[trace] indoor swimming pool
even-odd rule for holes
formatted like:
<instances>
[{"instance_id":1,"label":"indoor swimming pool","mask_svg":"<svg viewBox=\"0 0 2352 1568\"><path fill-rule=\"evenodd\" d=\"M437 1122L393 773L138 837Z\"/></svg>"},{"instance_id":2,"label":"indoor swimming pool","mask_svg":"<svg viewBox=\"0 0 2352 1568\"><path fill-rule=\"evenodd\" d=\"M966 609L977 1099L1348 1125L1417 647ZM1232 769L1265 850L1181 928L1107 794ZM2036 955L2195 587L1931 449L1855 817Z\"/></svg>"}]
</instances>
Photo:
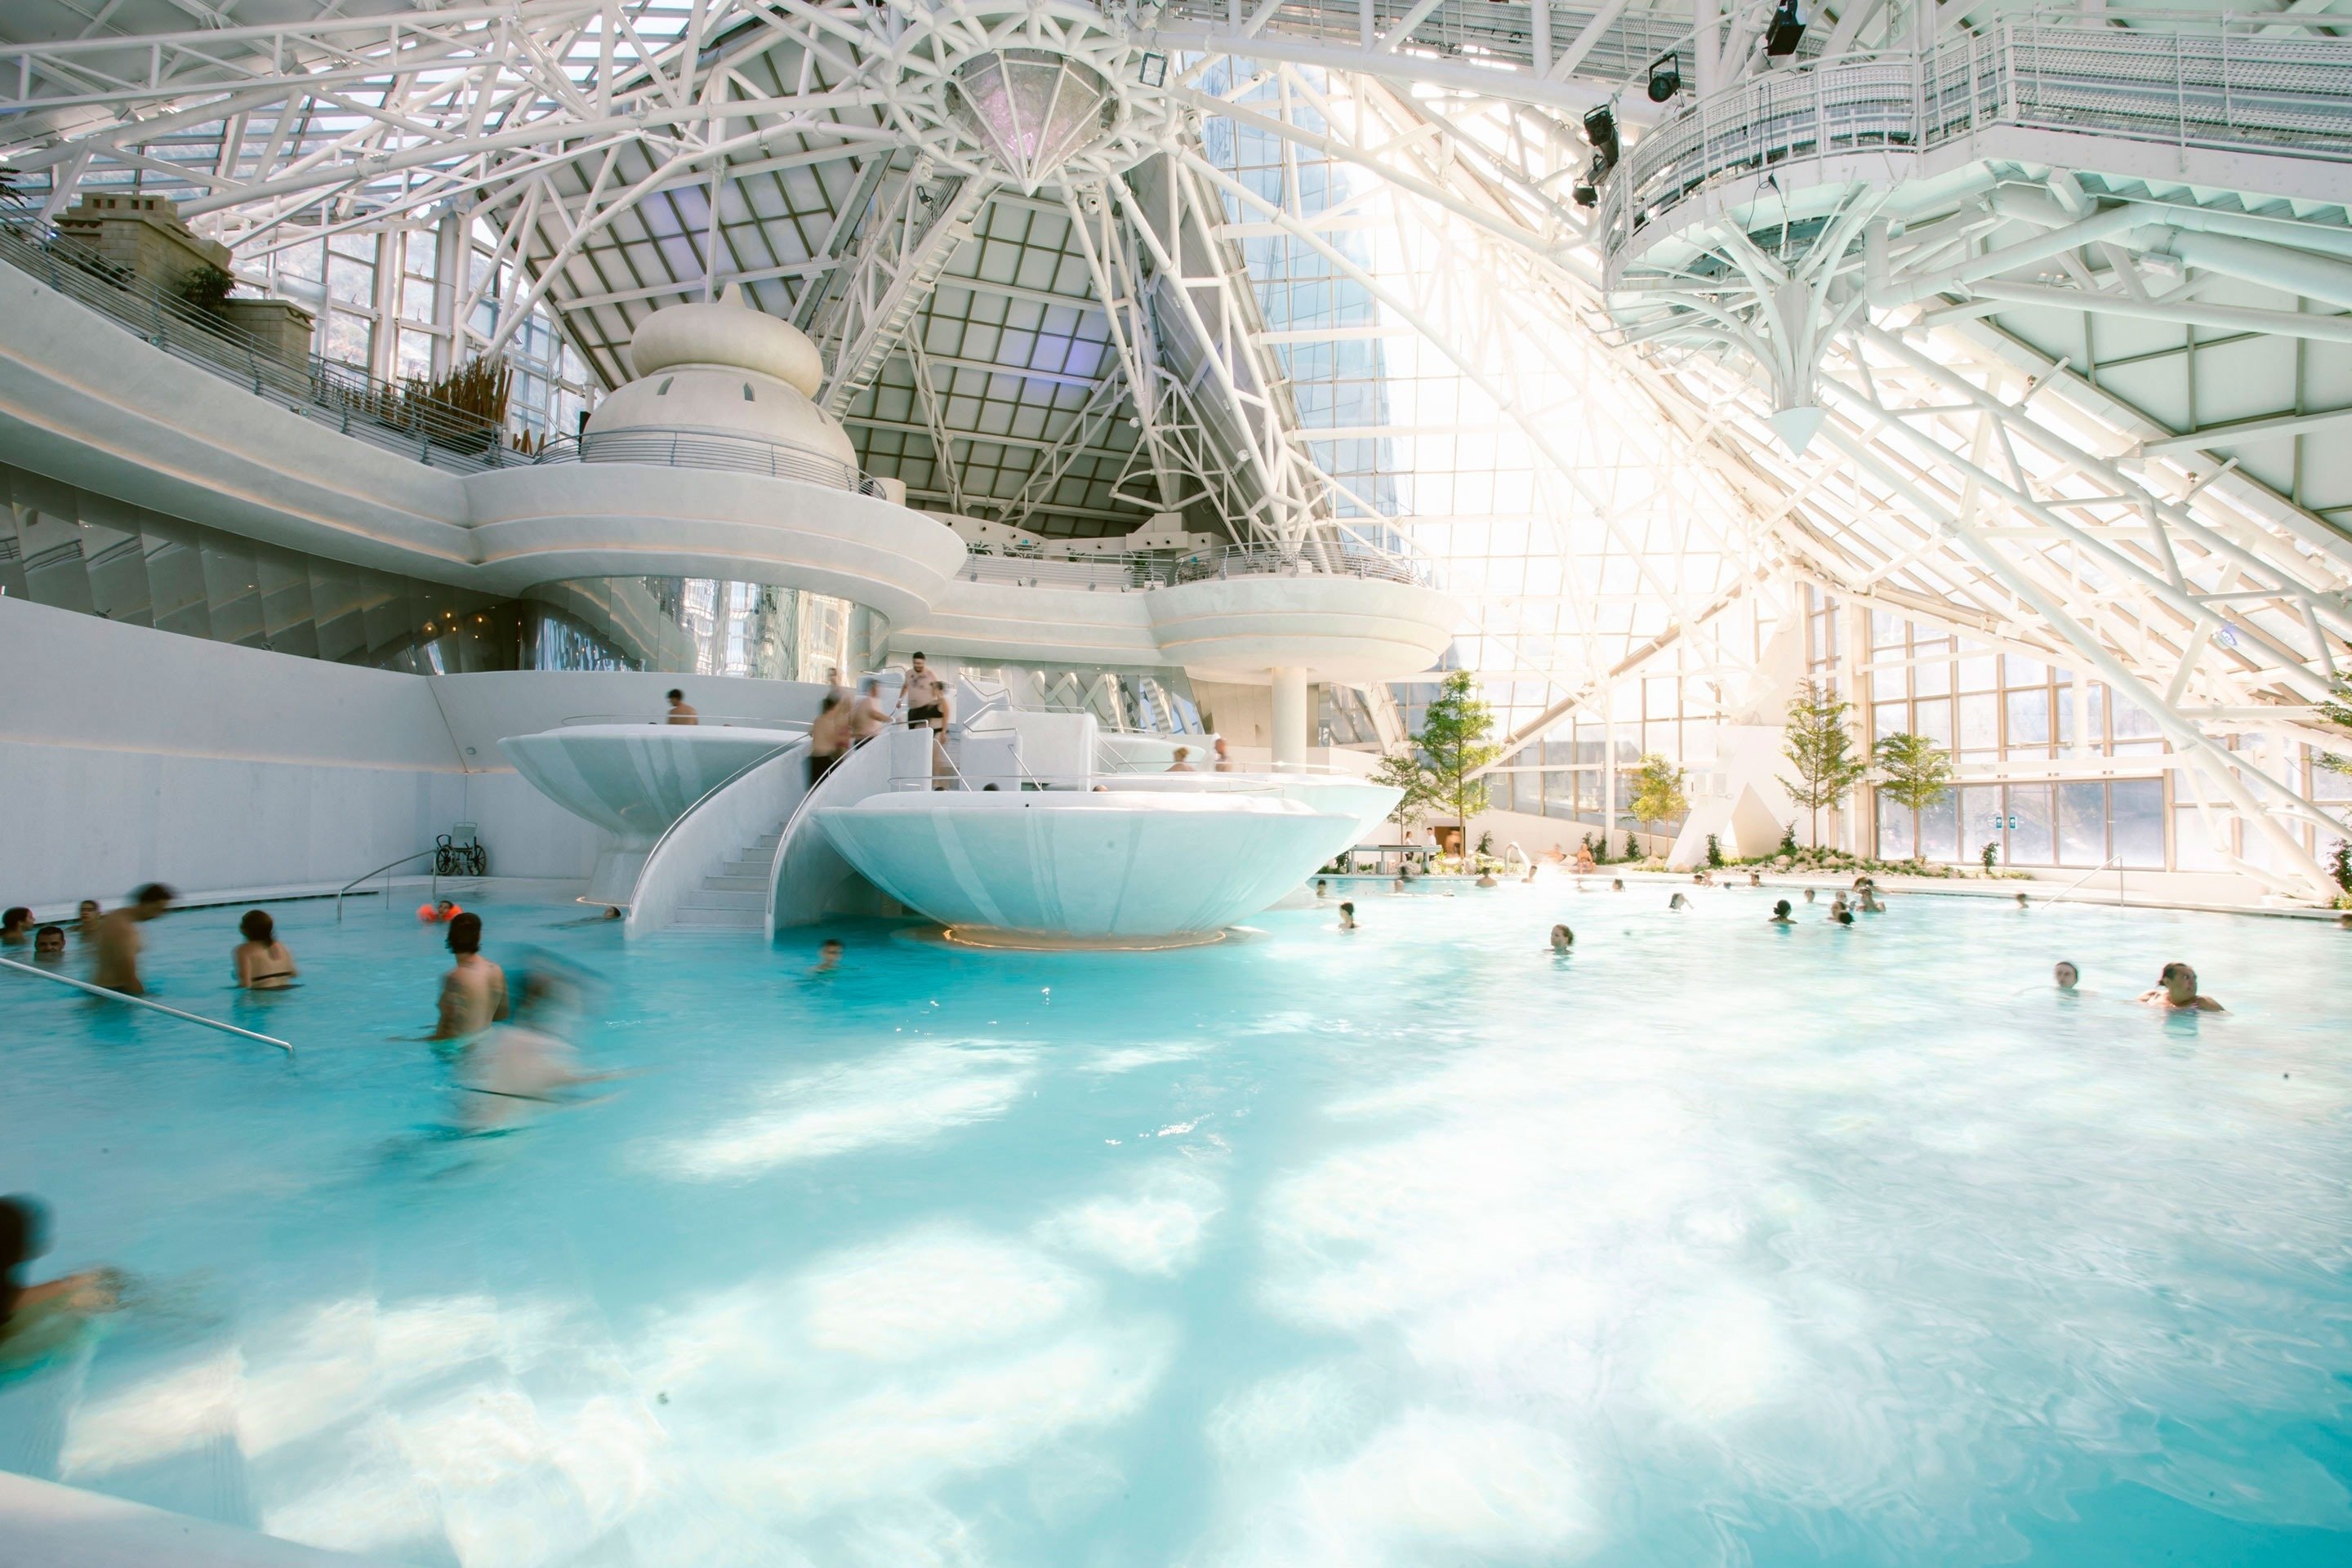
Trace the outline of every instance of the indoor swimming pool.
<instances>
[{"instance_id":1,"label":"indoor swimming pool","mask_svg":"<svg viewBox=\"0 0 2352 1568\"><path fill-rule=\"evenodd\" d=\"M293 1041L280 1052L0 973L7 1025L0 1187L48 1201L57 1246L35 1274L109 1263L132 1276L129 1307L42 1364L0 1372L0 1468L418 1568L863 1568L1517 1564L2334 1563L2352 1556L2352 934L2319 923L1902 895L1848 931L1801 903L1794 930L1765 923L1774 889L1577 893L1559 877L1528 888L1358 891L1358 932L1326 908L1274 911L1221 944L1138 954L975 952L881 923L845 925L843 968L812 976L817 938L625 941L573 906L485 900L488 953L513 968L560 958L597 977L579 1044L601 1097L467 1138L450 1062L427 1045L441 932L367 904L277 906L302 988L241 1003L226 986L236 909L177 913L147 929L155 997ZM2176 957L2229 1012L2170 1017L2129 1004ZM2051 990L2059 958L2081 966L2084 994Z\"/></svg>"}]
</instances>

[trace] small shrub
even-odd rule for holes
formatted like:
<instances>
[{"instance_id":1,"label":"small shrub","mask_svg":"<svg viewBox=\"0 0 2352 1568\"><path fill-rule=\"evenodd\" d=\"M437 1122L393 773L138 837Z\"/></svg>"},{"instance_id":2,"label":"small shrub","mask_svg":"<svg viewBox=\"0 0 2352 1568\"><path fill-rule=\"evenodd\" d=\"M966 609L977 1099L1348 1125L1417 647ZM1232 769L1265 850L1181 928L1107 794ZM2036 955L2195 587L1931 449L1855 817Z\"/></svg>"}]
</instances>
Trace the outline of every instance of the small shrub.
<instances>
[{"instance_id":1,"label":"small shrub","mask_svg":"<svg viewBox=\"0 0 2352 1568\"><path fill-rule=\"evenodd\" d=\"M1726 863L1717 835L1711 833L1706 836L1706 864L1711 868L1722 868Z\"/></svg>"},{"instance_id":2,"label":"small shrub","mask_svg":"<svg viewBox=\"0 0 2352 1568\"><path fill-rule=\"evenodd\" d=\"M1627 861L1636 861L1643 858L1643 852L1633 831L1628 830L1625 838L1623 857Z\"/></svg>"},{"instance_id":3,"label":"small shrub","mask_svg":"<svg viewBox=\"0 0 2352 1568\"><path fill-rule=\"evenodd\" d=\"M1981 848L1979 858L1985 873L1990 876L1994 870L1998 856L1999 847L1996 841L1989 841Z\"/></svg>"},{"instance_id":4,"label":"small shrub","mask_svg":"<svg viewBox=\"0 0 2352 1568\"><path fill-rule=\"evenodd\" d=\"M1782 858L1793 858L1799 853L1799 846L1795 835L1793 822L1784 827L1779 851Z\"/></svg>"},{"instance_id":5,"label":"small shrub","mask_svg":"<svg viewBox=\"0 0 2352 1568\"><path fill-rule=\"evenodd\" d=\"M180 290L183 300L193 308L209 314L216 314L222 310L236 287L236 279L229 272L217 267L206 265L195 269L182 280Z\"/></svg>"}]
</instances>

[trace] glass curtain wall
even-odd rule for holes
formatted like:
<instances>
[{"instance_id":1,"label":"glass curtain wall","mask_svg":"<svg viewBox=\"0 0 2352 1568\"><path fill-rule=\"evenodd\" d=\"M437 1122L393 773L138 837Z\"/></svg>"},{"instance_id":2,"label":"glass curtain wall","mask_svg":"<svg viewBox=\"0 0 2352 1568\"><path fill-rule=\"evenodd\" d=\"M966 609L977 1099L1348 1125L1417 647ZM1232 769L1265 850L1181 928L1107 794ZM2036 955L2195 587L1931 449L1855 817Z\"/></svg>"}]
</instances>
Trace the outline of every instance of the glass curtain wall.
<instances>
[{"instance_id":1,"label":"glass curtain wall","mask_svg":"<svg viewBox=\"0 0 2352 1568\"><path fill-rule=\"evenodd\" d=\"M775 585L679 578L588 579L544 584L510 597L404 577L276 547L155 513L16 468L0 468L0 595L165 631L300 656L425 674L524 669L635 670L814 680L862 668L883 628L875 613L846 600Z\"/></svg>"},{"instance_id":2,"label":"glass curtain wall","mask_svg":"<svg viewBox=\"0 0 2352 1568\"><path fill-rule=\"evenodd\" d=\"M442 278L445 246L439 224L404 225L383 232L306 236L289 226L243 249L237 262L240 275L317 314L311 352L393 382L429 379L463 363L488 346L517 282L513 263L499 258L496 234L478 221L470 226L464 266ZM508 408L508 432L537 442L577 433L580 419L598 393L585 359L565 342L552 310L536 304L500 352L513 376ZM453 329L450 321L463 307L467 318Z\"/></svg>"}]
</instances>

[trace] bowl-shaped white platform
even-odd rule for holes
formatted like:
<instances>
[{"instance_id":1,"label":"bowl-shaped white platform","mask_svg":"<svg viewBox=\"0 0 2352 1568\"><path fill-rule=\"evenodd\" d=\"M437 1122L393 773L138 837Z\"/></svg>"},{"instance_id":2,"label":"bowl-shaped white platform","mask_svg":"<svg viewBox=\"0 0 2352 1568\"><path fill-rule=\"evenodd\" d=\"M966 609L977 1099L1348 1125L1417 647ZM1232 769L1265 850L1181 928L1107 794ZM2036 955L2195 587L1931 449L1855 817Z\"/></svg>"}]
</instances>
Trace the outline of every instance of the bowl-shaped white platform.
<instances>
[{"instance_id":1,"label":"bowl-shaped white platform","mask_svg":"<svg viewBox=\"0 0 2352 1568\"><path fill-rule=\"evenodd\" d=\"M646 855L666 830L704 795L761 759L803 738L800 731L730 726L614 723L578 725L499 740L500 749L522 776L561 806L614 835L616 843L600 855L587 896L593 901L627 903Z\"/></svg>"},{"instance_id":2,"label":"bowl-shaped white platform","mask_svg":"<svg viewBox=\"0 0 2352 1568\"><path fill-rule=\"evenodd\" d=\"M1268 791L1321 814L1346 815L1357 819L1359 838L1381 823L1395 806L1402 791L1357 776L1337 773L1202 771L1189 773L1106 773L1099 780L1113 792L1160 793L1225 789Z\"/></svg>"},{"instance_id":3,"label":"bowl-shaped white platform","mask_svg":"<svg viewBox=\"0 0 2352 1568\"><path fill-rule=\"evenodd\" d=\"M1318 812L1271 792L1135 790L1102 792L899 792L817 812L817 821L843 857L891 898L943 924L1059 937L1138 939L1213 932L1268 908L1358 837L1354 815Z\"/></svg>"}]
</instances>

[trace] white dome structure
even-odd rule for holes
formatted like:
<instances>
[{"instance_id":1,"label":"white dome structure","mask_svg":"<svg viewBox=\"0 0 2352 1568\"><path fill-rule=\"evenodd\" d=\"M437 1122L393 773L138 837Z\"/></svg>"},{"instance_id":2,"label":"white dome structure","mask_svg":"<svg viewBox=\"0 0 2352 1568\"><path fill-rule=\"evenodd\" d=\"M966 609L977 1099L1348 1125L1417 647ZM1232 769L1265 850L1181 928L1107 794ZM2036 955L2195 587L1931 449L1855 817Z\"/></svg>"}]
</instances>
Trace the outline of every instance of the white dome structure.
<instances>
[{"instance_id":1,"label":"white dome structure","mask_svg":"<svg viewBox=\"0 0 2352 1568\"><path fill-rule=\"evenodd\" d=\"M856 450L842 426L812 401L824 377L821 357L809 337L789 323L736 302L731 292L719 301L677 304L659 310L638 327L628 355L636 377L607 396L591 416L584 434L593 440L635 432L689 433L762 441L856 468Z\"/></svg>"}]
</instances>

